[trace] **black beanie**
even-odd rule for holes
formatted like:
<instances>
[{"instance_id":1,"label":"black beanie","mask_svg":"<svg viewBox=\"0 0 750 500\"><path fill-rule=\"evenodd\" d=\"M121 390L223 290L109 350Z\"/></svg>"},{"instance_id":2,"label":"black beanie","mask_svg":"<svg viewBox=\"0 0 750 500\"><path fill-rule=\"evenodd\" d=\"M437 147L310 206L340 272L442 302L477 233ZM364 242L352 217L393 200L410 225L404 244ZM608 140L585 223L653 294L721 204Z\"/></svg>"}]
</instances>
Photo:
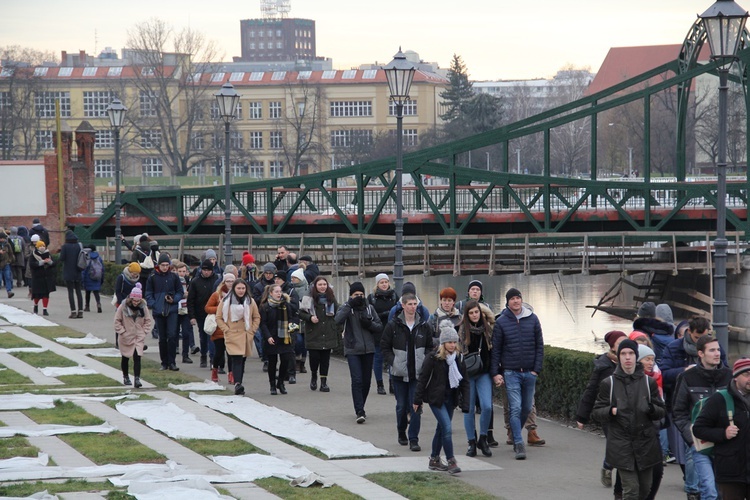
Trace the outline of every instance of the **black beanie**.
<instances>
[{"instance_id":1,"label":"black beanie","mask_svg":"<svg viewBox=\"0 0 750 500\"><path fill-rule=\"evenodd\" d=\"M402 295L407 293L411 293L415 295L416 295L416 289L415 285L411 282L405 282L402 287Z\"/></svg>"},{"instance_id":2,"label":"black beanie","mask_svg":"<svg viewBox=\"0 0 750 500\"><path fill-rule=\"evenodd\" d=\"M638 345L634 340L626 339L621 342L618 348L617 354L618 360L623 349L629 349L633 350L637 358L639 348L638 350Z\"/></svg>"},{"instance_id":3,"label":"black beanie","mask_svg":"<svg viewBox=\"0 0 750 500\"><path fill-rule=\"evenodd\" d=\"M479 287L482 292L483 292L483 285L481 281L479 280L473 280L468 284L467 291L473 287L475 286Z\"/></svg>"},{"instance_id":4,"label":"black beanie","mask_svg":"<svg viewBox=\"0 0 750 500\"><path fill-rule=\"evenodd\" d=\"M359 291L360 292L365 293L365 289L363 284L358 281L351 284L349 290L349 294L350 296Z\"/></svg>"},{"instance_id":5,"label":"black beanie","mask_svg":"<svg viewBox=\"0 0 750 500\"><path fill-rule=\"evenodd\" d=\"M522 299L522 294L519 289L514 288L510 288L506 293L506 304L510 299L514 297L521 297Z\"/></svg>"}]
</instances>

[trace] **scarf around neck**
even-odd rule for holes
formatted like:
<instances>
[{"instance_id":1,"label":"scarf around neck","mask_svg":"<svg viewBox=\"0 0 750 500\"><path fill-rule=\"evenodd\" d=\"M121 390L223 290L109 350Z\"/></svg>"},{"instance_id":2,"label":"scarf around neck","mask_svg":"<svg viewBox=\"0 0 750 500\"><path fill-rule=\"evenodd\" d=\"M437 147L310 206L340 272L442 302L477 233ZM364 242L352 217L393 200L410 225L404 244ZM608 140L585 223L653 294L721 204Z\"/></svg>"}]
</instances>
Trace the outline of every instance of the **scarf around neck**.
<instances>
[{"instance_id":1,"label":"scarf around neck","mask_svg":"<svg viewBox=\"0 0 750 500\"><path fill-rule=\"evenodd\" d=\"M335 307L333 303L329 304L325 295L320 295L318 298L318 303L324 305L326 316L334 316L335 313L334 308Z\"/></svg>"},{"instance_id":2,"label":"scarf around neck","mask_svg":"<svg viewBox=\"0 0 750 500\"><path fill-rule=\"evenodd\" d=\"M269 296L268 301L269 306L277 310L277 337L283 340L283 344L291 344L291 338L288 331L288 313L286 301L283 297L281 300L276 300Z\"/></svg>"},{"instance_id":3,"label":"scarf around neck","mask_svg":"<svg viewBox=\"0 0 750 500\"><path fill-rule=\"evenodd\" d=\"M457 388L460 382L463 378L459 370L457 365L456 360L457 353L455 352L446 356L446 361L448 365L448 370L449 384L451 389Z\"/></svg>"},{"instance_id":4,"label":"scarf around neck","mask_svg":"<svg viewBox=\"0 0 750 500\"><path fill-rule=\"evenodd\" d=\"M223 298L222 315L225 319L226 323L235 322L242 320L244 320L246 331L250 331L251 327L250 314L250 308L246 297L240 302L237 298L234 293L229 293Z\"/></svg>"}]
</instances>

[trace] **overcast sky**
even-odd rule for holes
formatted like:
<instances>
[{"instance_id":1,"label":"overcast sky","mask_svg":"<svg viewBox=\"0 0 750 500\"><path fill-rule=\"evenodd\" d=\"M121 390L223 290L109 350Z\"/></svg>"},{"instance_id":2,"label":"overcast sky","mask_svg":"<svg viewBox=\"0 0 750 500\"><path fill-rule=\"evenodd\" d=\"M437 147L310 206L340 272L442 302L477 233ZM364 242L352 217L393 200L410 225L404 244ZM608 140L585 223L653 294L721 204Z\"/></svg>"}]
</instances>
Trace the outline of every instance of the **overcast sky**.
<instances>
[{"instance_id":1,"label":"overcast sky","mask_svg":"<svg viewBox=\"0 0 750 500\"><path fill-rule=\"evenodd\" d=\"M611 46L681 44L697 16L713 3L709 0L537 0L533 1L505 0L379 0L372 2L357 0L291 0L291 16L316 20L318 56L332 57L335 69L346 69L364 63L388 63L399 47L417 52L423 60L447 67L454 53L463 57L472 79L482 80L548 77L567 64L597 70ZM163 18L178 27L190 25L218 43L226 61L240 54L239 20L260 17L260 0L222 0L213 2L202 0L2 0L0 14L0 46L19 45L55 52L84 50L95 55L108 45L120 52L125 43L128 28L150 17Z\"/></svg>"}]
</instances>

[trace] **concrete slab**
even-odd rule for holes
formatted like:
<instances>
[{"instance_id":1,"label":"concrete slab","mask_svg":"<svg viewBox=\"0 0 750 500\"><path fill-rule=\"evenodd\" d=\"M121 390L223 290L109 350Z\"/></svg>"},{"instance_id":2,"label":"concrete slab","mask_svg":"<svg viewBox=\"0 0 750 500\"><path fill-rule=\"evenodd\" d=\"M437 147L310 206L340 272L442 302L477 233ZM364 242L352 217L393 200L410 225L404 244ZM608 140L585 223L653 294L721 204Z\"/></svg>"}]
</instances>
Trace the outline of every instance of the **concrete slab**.
<instances>
[{"instance_id":1,"label":"concrete slab","mask_svg":"<svg viewBox=\"0 0 750 500\"><path fill-rule=\"evenodd\" d=\"M4 352L0 352L0 363L10 369L30 379L35 385L64 385L64 383L56 378L46 376L37 368L26 363L9 353Z\"/></svg>"}]
</instances>

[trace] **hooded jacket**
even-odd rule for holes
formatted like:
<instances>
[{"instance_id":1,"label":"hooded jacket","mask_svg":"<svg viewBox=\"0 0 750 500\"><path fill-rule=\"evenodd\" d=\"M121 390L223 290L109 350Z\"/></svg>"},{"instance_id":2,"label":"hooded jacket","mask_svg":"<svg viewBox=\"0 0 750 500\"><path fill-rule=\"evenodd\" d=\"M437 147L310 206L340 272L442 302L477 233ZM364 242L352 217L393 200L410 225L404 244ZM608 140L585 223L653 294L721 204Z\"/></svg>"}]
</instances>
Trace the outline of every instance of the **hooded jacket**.
<instances>
[{"instance_id":1,"label":"hooded jacket","mask_svg":"<svg viewBox=\"0 0 750 500\"><path fill-rule=\"evenodd\" d=\"M691 420L693 407L702 399L708 398L720 389L726 388L732 380L732 371L727 367L721 365L715 369L707 369L700 362L695 367L680 374L677 380L676 389L673 401L673 421L681 433L684 440L689 446L693 444L693 437L691 431Z\"/></svg>"},{"instance_id":2,"label":"hooded jacket","mask_svg":"<svg viewBox=\"0 0 750 500\"><path fill-rule=\"evenodd\" d=\"M79 243L78 238L72 231L67 231L65 242L61 248L59 261L63 267L63 279L66 281L82 281L82 275L81 270L78 269L78 254L82 251L82 247Z\"/></svg>"},{"instance_id":3,"label":"hooded jacket","mask_svg":"<svg viewBox=\"0 0 750 500\"><path fill-rule=\"evenodd\" d=\"M433 347L433 341L432 332L426 322L421 316L418 308L415 317L415 323L410 331L406 323L403 310L391 321L387 325L384 330L381 341L381 348L384 360L391 368L391 375L395 377L402 377L404 381L417 381L425 357Z\"/></svg>"},{"instance_id":4,"label":"hooded jacket","mask_svg":"<svg viewBox=\"0 0 750 500\"><path fill-rule=\"evenodd\" d=\"M515 314L506 307L496 318L493 334L493 344L490 374L494 376L505 370L533 371L538 374L542 371L544 352L543 337L540 321L530 308L523 305L520 317L516 318Z\"/></svg>"},{"instance_id":5,"label":"hooded jacket","mask_svg":"<svg viewBox=\"0 0 750 500\"><path fill-rule=\"evenodd\" d=\"M216 288L214 284L217 278L213 272L208 278L203 277L201 272L198 276L193 278L190 282L188 290L187 300L188 316L192 319L196 319L202 330L202 325L207 315L205 307Z\"/></svg>"},{"instance_id":6,"label":"hooded jacket","mask_svg":"<svg viewBox=\"0 0 750 500\"><path fill-rule=\"evenodd\" d=\"M576 413L576 421L584 424L588 423L595 403L600 384L606 378L613 374L618 364L610 358L607 352L596 357L593 362L594 367L586 387L581 397Z\"/></svg>"},{"instance_id":7,"label":"hooded jacket","mask_svg":"<svg viewBox=\"0 0 750 500\"><path fill-rule=\"evenodd\" d=\"M129 295L132 290L135 286L135 284L139 282L140 274L131 275L128 266L125 266L122 273L116 278L114 289L118 305L123 303Z\"/></svg>"},{"instance_id":8,"label":"hooded jacket","mask_svg":"<svg viewBox=\"0 0 750 500\"><path fill-rule=\"evenodd\" d=\"M105 275L105 267L104 262L100 255L97 251L89 251L90 261L89 265L82 273L82 282L85 290L93 291L97 291L101 290ZM102 266L102 274L99 280L92 279L90 275L90 267L94 261L99 261Z\"/></svg>"},{"instance_id":9,"label":"hooded jacket","mask_svg":"<svg viewBox=\"0 0 750 500\"><path fill-rule=\"evenodd\" d=\"M449 368L446 360L438 359L434 350L424 361L415 392L413 404L420 405L425 401L432 407L441 407L445 403L446 395L451 393L453 408L461 406L461 411L466 414L470 412L470 385L462 355L458 354L456 361L462 378L457 388L451 389L449 383L448 372Z\"/></svg>"},{"instance_id":10,"label":"hooded jacket","mask_svg":"<svg viewBox=\"0 0 750 500\"><path fill-rule=\"evenodd\" d=\"M143 356L146 335L151 333L153 326L153 317L144 299L141 299L137 308L135 309L130 308L126 303L121 304L117 309L114 320L114 327L118 337L118 346L122 356L128 358L132 357L134 352L138 352L139 356Z\"/></svg>"},{"instance_id":11,"label":"hooded jacket","mask_svg":"<svg viewBox=\"0 0 750 500\"><path fill-rule=\"evenodd\" d=\"M674 340L668 344L664 351L662 362L660 366L663 374L663 379L666 392L669 394L675 386L677 378L685 369L689 364L698 363L697 355L694 359L689 356L683 343L687 342L688 332L683 338ZM721 349L721 362L722 366L728 366L726 353Z\"/></svg>"},{"instance_id":12,"label":"hooded jacket","mask_svg":"<svg viewBox=\"0 0 750 500\"><path fill-rule=\"evenodd\" d=\"M152 309L154 315L166 316L170 314L177 314L180 300L183 298L183 287L177 275L170 271L163 273L157 267L152 275L148 278L145 291L145 297L149 308ZM172 303L167 303L166 298L167 295L171 295L173 299Z\"/></svg>"},{"instance_id":13,"label":"hooded jacket","mask_svg":"<svg viewBox=\"0 0 750 500\"><path fill-rule=\"evenodd\" d=\"M348 301L340 306L334 317L335 322L344 327L343 343L345 356L350 355L361 355L375 353L376 338L379 342L383 326L373 306L367 303L363 296L364 306L353 308Z\"/></svg>"}]
</instances>

